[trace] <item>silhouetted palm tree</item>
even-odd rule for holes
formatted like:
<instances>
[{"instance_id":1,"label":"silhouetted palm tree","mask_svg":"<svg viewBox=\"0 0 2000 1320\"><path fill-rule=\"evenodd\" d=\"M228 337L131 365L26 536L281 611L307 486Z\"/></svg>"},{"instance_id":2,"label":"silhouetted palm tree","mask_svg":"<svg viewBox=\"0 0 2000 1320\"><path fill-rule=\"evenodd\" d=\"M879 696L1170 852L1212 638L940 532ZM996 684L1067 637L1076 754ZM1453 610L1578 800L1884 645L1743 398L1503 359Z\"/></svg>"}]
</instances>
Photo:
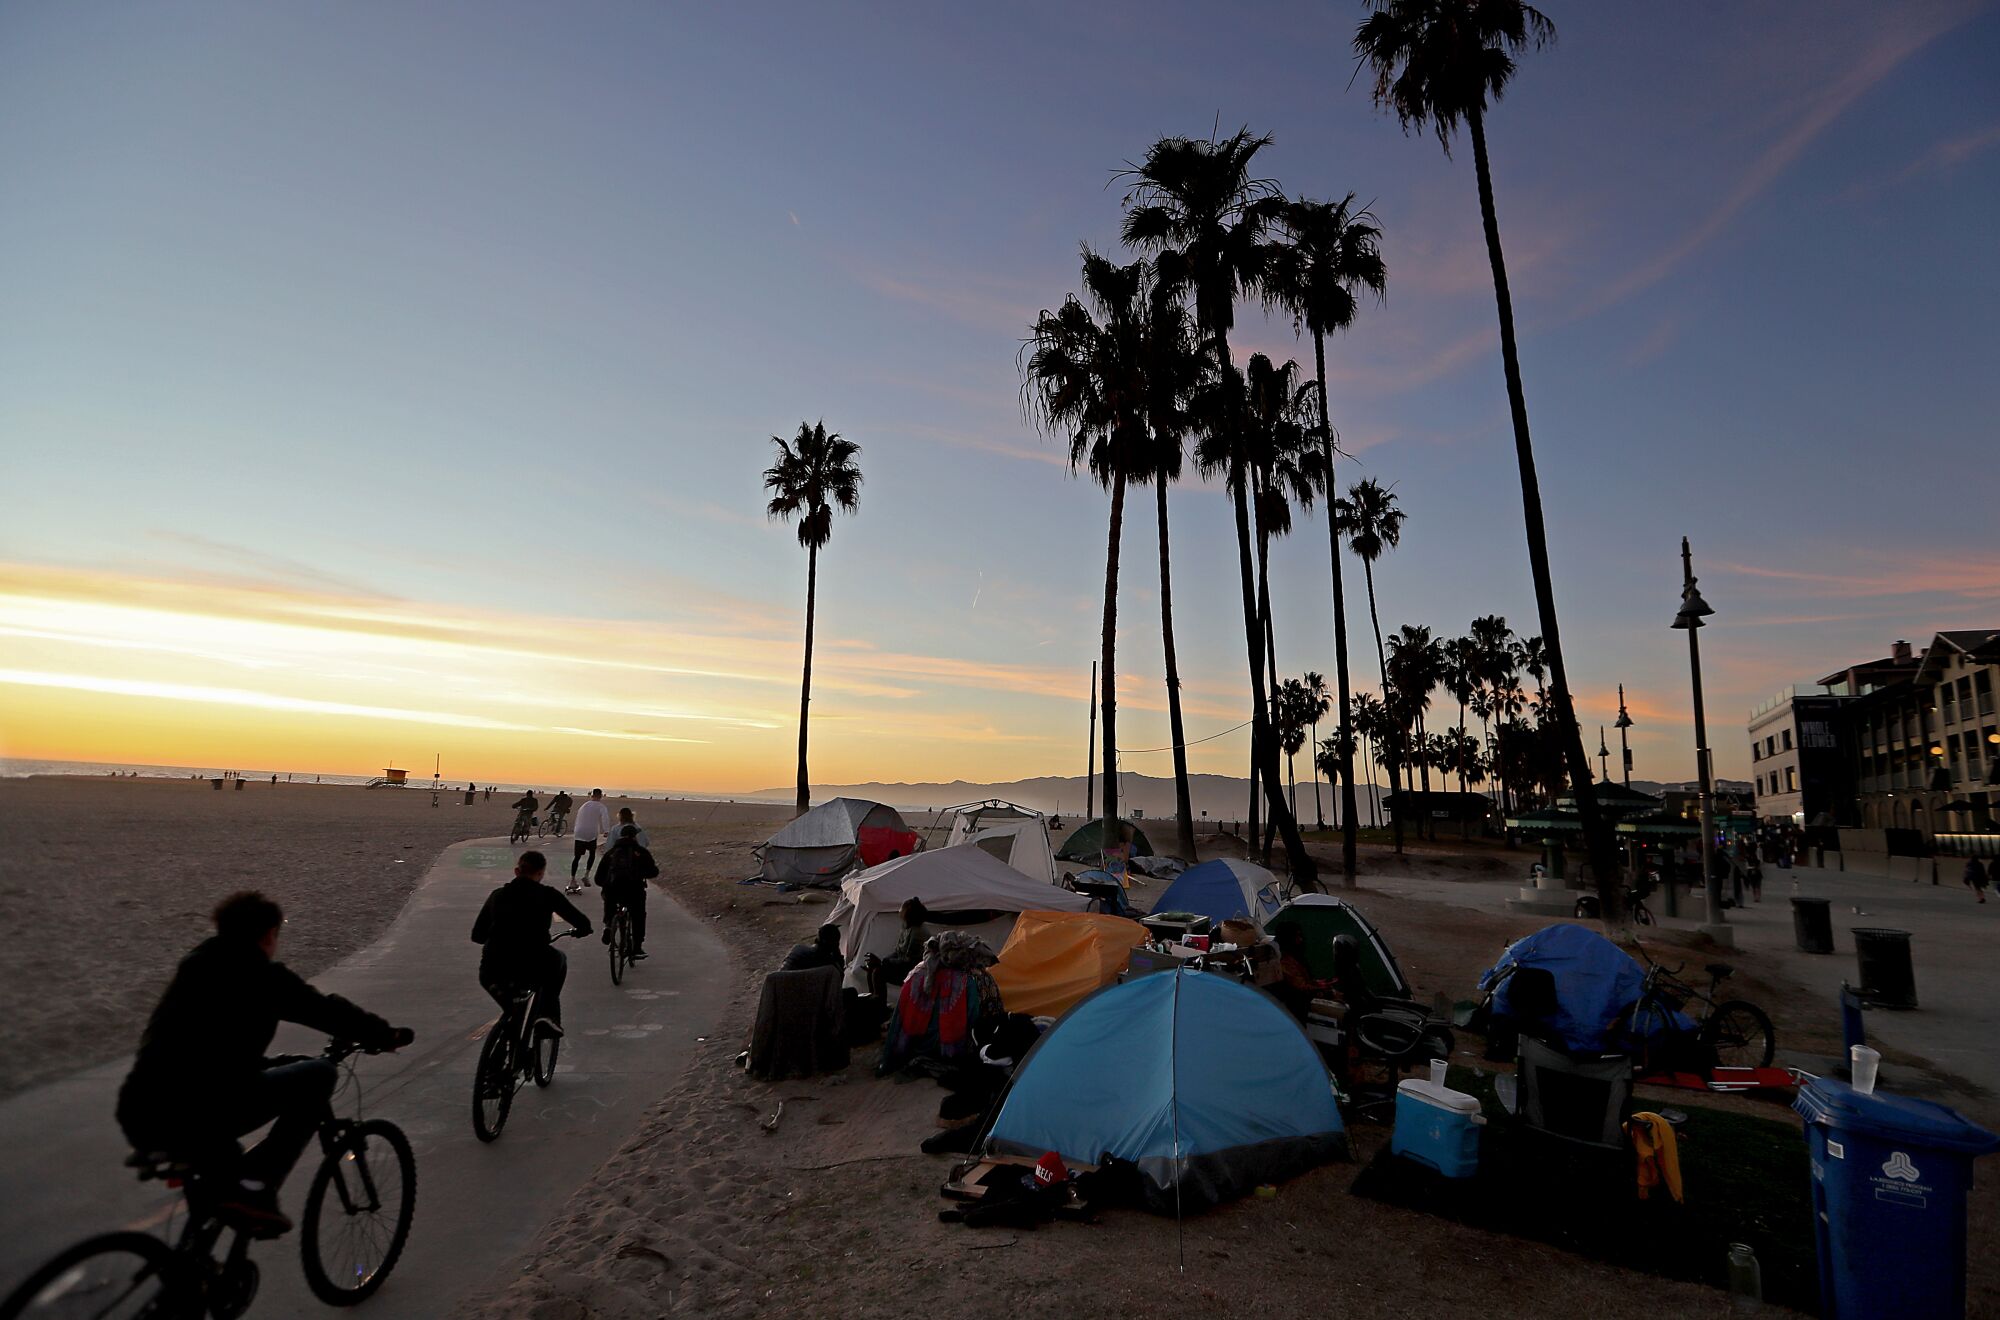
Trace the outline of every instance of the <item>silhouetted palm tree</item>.
<instances>
[{"instance_id":1,"label":"silhouetted palm tree","mask_svg":"<svg viewBox=\"0 0 2000 1320\"><path fill-rule=\"evenodd\" d=\"M1458 703L1458 719L1452 746L1453 767L1457 770L1459 791L1462 796L1467 791L1466 768L1463 746L1466 741L1467 708L1473 692L1477 686L1478 642L1468 635L1446 639L1441 645L1442 677L1443 685ZM1470 818L1461 812L1462 838Z\"/></svg>"},{"instance_id":2,"label":"silhouetted palm tree","mask_svg":"<svg viewBox=\"0 0 2000 1320\"><path fill-rule=\"evenodd\" d=\"M1356 208L1352 192L1336 204L1299 199L1284 208L1285 242L1276 249L1266 283L1267 296L1312 335L1316 365L1317 413L1321 459L1317 479L1328 502L1338 718L1344 726L1353 720L1342 559L1337 522L1331 510L1339 488L1335 468L1336 447L1328 402L1325 336L1350 326L1357 311L1357 292L1367 290L1382 298L1387 276L1379 251L1380 232L1368 211ZM1340 770L1343 881L1351 887L1356 883L1357 820L1351 762Z\"/></svg>"},{"instance_id":3,"label":"silhouetted palm tree","mask_svg":"<svg viewBox=\"0 0 2000 1320\"><path fill-rule=\"evenodd\" d=\"M1316 749L1320 743L1317 728L1318 719L1327 714L1331 704L1324 676L1315 671L1307 671L1301 678L1311 704L1311 742ZM1323 832L1327 827L1325 820L1318 772L1321 768L1315 762L1314 792L1317 828ZM1351 814L1353 800L1349 797L1349 810Z\"/></svg>"},{"instance_id":4,"label":"silhouetted palm tree","mask_svg":"<svg viewBox=\"0 0 2000 1320\"><path fill-rule=\"evenodd\" d=\"M861 451L856 444L826 430L822 421L811 425L802 422L792 442L773 436L778 458L763 474L765 488L770 494L766 515L783 520L797 519L797 541L808 550L809 566L798 755L796 809L802 814L811 807L808 759L809 715L816 602L817 555L830 539L834 511L856 512L863 477L855 461Z\"/></svg>"},{"instance_id":5,"label":"silhouetted palm tree","mask_svg":"<svg viewBox=\"0 0 2000 1320\"><path fill-rule=\"evenodd\" d=\"M1286 679L1281 682L1277 690L1275 723L1281 749L1286 756L1288 783L1292 809L1296 815L1296 790L1295 757L1306 745L1311 712L1311 702L1303 683L1297 679Z\"/></svg>"},{"instance_id":6,"label":"silhouetted palm tree","mask_svg":"<svg viewBox=\"0 0 2000 1320\"><path fill-rule=\"evenodd\" d=\"M1392 707L1387 664L1372 573L1373 564L1387 551L1398 546L1406 516L1393 492L1371 479L1356 483L1336 506L1336 515L1353 551L1363 561L1371 621L1378 654L1378 669L1383 681L1383 706ZM1382 737L1392 792L1401 792L1399 740L1395 720L1385 720L1377 734ZM1395 851L1402 852L1404 841L1403 812L1391 813Z\"/></svg>"},{"instance_id":7,"label":"silhouetted palm tree","mask_svg":"<svg viewBox=\"0 0 2000 1320\"><path fill-rule=\"evenodd\" d=\"M1364 762L1369 768L1369 792L1371 828L1380 829L1380 795L1375 773L1380 736L1385 716L1381 702L1376 696L1366 693L1355 693L1353 699L1352 726L1356 735L1364 744Z\"/></svg>"},{"instance_id":8,"label":"silhouetted palm tree","mask_svg":"<svg viewBox=\"0 0 2000 1320\"><path fill-rule=\"evenodd\" d=\"M1458 124L1465 123L1472 141L1481 215L1495 290L1503 365L1514 433L1531 570L1565 761L1574 791L1605 919L1622 920L1624 905L1609 821L1599 810L1591 785L1588 756L1575 715L1563 656L1538 479L1521 376L1511 301L1495 208L1484 121L1489 102L1501 99L1516 69L1515 54L1550 43L1556 34L1549 18L1520 0L1368 0L1371 12L1355 33L1354 50L1375 72L1374 100L1394 110L1405 130L1430 128L1448 154Z\"/></svg>"},{"instance_id":9,"label":"silhouetted palm tree","mask_svg":"<svg viewBox=\"0 0 2000 1320\"><path fill-rule=\"evenodd\" d=\"M1102 787L1104 839L1117 838L1116 649L1117 591L1126 485L1151 472L1146 413L1147 324L1150 310L1150 275L1145 261L1119 267L1085 247L1081 276L1089 306L1072 294L1056 312L1042 312L1023 347L1023 403L1039 428L1066 438L1071 469L1083 468L1111 493L1101 638Z\"/></svg>"},{"instance_id":10,"label":"silhouetted palm tree","mask_svg":"<svg viewBox=\"0 0 2000 1320\"><path fill-rule=\"evenodd\" d=\"M1123 172L1130 185L1122 237L1129 246L1156 254L1160 278L1188 289L1198 324L1212 345L1222 386L1235 374L1228 347L1237 297L1257 290L1270 255L1267 235L1284 203L1272 185L1251 172L1256 155L1270 140L1245 131L1217 141L1170 137L1155 141L1142 160ZM1240 383L1220 391L1217 401L1225 411L1209 417L1209 439L1234 450L1222 464L1236 514L1240 584L1251 689L1253 766L1282 834L1295 884L1316 890L1316 870L1283 799L1278 773L1278 749L1272 734L1253 568L1250 514L1251 480L1240 434Z\"/></svg>"},{"instance_id":11,"label":"silhouetted palm tree","mask_svg":"<svg viewBox=\"0 0 2000 1320\"><path fill-rule=\"evenodd\" d=\"M1412 758L1421 777L1425 806L1423 817L1427 834L1434 838L1435 831L1429 809L1431 756L1424 719L1433 691L1440 680L1442 668L1438 647L1427 626L1405 624L1389 639L1387 661L1393 690L1404 721L1413 736L1407 744L1415 751Z\"/></svg>"},{"instance_id":12,"label":"silhouetted palm tree","mask_svg":"<svg viewBox=\"0 0 2000 1320\"><path fill-rule=\"evenodd\" d=\"M1548 665L1546 645L1541 637L1531 636L1518 639L1514 644L1513 655L1516 668L1530 676L1535 682L1538 702L1547 702L1547 692L1545 682L1548 672Z\"/></svg>"}]
</instances>

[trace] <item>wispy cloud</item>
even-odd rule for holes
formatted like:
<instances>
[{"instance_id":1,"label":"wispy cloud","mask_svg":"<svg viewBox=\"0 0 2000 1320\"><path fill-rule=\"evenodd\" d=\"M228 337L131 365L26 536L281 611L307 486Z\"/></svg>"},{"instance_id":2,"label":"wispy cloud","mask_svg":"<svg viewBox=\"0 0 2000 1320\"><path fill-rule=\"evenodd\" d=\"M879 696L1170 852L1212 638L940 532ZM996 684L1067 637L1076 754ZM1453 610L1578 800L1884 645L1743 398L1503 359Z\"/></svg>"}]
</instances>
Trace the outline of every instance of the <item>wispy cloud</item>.
<instances>
[{"instance_id":1,"label":"wispy cloud","mask_svg":"<svg viewBox=\"0 0 2000 1320\"><path fill-rule=\"evenodd\" d=\"M1867 556L1883 566L1856 572L1812 570L1722 562L1712 566L1722 572L1783 584L1792 594L1815 597L1882 597L1932 594L1954 596L1980 601L2000 599L2000 557L1971 555L1900 555L1878 554Z\"/></svg>"},{"instance_id":2,"label":"wispy cloud","mask_svg":"<svg viewBox=\"0 0 2000 1320\"><path fill-rule=\"evenodd\" d=\"M211 564L219 564L228 570L286 586L300 586L318 590L332 590L354 595L377 596L383 594L369 587L325 571L314 565L267 550L244 546L184 531L154 528L148 531L147 536L161 543L192 551Z\"/></svg>"}]
</instances>

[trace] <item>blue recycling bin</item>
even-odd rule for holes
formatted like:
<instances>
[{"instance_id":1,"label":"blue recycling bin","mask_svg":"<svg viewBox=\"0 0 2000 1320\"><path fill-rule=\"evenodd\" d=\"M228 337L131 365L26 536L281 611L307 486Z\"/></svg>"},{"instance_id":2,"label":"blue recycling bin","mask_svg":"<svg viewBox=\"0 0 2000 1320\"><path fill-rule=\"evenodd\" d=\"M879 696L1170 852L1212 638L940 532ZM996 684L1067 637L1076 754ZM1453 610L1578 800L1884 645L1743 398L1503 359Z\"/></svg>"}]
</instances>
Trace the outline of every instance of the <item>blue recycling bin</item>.
<instances>
[{"instance_id":1,"label":"blue recycling bin","mask_svg":"<svg viewBox=\"0 0 2000 1320\"><path fill-rule=\"evenodd\" d=\"M1829 1320L1958 1320L1964 1316L1967 1237L1965 1203L1975 1158L2000 1148L2000 1137L1936 1103L1880 1093L1863 1094L1837 1079L1815 1078L1803 1083L1793 1108L1804 1118L1809 1149L1820 1277L1821 1315Z\"/></svg>"}]
</instances>

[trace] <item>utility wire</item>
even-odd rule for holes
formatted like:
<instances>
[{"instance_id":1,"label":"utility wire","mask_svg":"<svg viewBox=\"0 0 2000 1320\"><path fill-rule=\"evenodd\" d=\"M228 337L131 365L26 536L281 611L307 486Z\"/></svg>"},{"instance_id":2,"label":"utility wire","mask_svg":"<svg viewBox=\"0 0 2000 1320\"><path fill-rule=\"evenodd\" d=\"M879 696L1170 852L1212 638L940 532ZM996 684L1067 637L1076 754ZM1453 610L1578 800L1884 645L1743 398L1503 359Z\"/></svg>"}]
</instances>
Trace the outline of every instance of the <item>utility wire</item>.
<instances>
[{"instance_id":1,"label":"utility wire","mask_svg":"<svg viewBox=\"0 0 2000 1320\"><path fill-rule=\"evenodd\" d=\"M1183 748L1197 745L1223 737L1247 727L1254 722L1254 719L1243 721L1237 725L1206 737L1178 744L1172 744L1158 748L1144 749L1134 749L1120 748L1116 749L1119 755L1150 754L1171 751L1178 747Z\"/></svg>"}]
</instances>

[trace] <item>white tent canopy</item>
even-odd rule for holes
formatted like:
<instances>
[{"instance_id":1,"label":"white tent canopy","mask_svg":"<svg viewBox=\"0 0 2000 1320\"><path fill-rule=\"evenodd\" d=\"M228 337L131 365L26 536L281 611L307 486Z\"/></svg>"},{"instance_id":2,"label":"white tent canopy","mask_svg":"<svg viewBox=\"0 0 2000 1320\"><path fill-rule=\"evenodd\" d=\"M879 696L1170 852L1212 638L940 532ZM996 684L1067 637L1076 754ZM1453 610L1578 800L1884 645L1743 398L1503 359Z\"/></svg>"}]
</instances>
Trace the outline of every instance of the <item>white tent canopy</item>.
<instances>
[{"instance_id":1,"label":"white tent canopy","mask_svg":"<svg viewBox=\"0 0 2000 1320\"><path fill-rule=\"evenodd\" d=\"M918 898L934 916L933 927L966 929L998 951L1012 927L1016 913L1033 910L1084 911L1088 900L1051 884L1029 878L973 843L931 850L892 860L849 876L826 922L842 927L841 952L852 974L867 953L885 956L893 951L900 932L899 909L906 899ZM994 921L968 926L951 920L950 913L996 911L1007 915Z\"/></svg>"},{"instance_id":2,"label":"white tent canopy","mask_svg":"<svg viewBox=\"0 0 2000 1320\"><path fill-rule=\"evenodd\" d=\"M948 847L970 842L1032 879L1053 885L1056 880L1054 853L1045 817L1041 813L1010 803L994 800L955 808Z\"/></svg>"},{"instance_id":3,"label":"white tent canopy","mask_svg":"<svg viewBox=\"0 0 2000 1320\"><path fill-rule=\"evenodd\" d=\"M836 798L816 806L780 829L758 851L763 879L798 885L830 886L859 862L858 835L863 827L881 827L900 831L908 829L902 817L892 807L862 799Z\"/></svg>"}]
</instances>

